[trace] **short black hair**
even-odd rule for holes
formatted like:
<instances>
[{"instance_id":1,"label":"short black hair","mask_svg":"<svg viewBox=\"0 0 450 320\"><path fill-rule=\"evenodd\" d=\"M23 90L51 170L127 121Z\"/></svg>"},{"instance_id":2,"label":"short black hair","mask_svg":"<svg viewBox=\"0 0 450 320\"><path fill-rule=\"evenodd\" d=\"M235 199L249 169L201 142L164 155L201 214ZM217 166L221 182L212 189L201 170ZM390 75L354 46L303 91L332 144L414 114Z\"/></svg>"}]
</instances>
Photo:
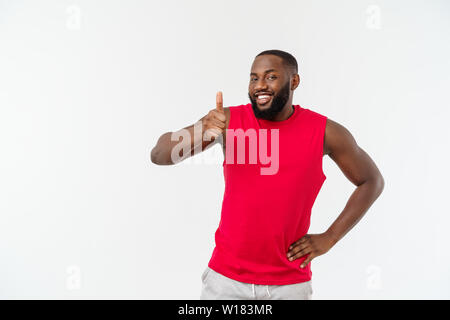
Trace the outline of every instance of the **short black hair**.
<instances>
[{"instance_id":1,"label":"short black hair","mask_svg":"<svg viewBox=\"0 0 450 320\"><path fill-rule=\"evenodd\" d=\"M267 50L262 52L258 54L255 58L259 56L266 55L274 55L279 57L283 59L283 62L285 66L292 70L294 74L298 74L298 66L297 61L294 56L287 52L273 49L274 50Z\"/></svg>"}]
</instances>

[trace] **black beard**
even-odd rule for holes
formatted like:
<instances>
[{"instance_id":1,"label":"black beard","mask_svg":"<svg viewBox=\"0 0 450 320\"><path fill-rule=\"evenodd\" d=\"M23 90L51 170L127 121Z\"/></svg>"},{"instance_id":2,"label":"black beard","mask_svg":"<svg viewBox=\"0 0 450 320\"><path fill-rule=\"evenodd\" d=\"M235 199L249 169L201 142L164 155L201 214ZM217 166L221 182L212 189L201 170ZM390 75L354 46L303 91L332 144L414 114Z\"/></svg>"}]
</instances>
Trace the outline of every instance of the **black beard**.
<instances>
[{"instance_id":1,"label":"black beard","mask_svg":"<svg viewBox=\"0 0 450 320\"><path fill-rule=\"evenodd\" d=\"M267 109L261 110L258 108L256 100L251 97L250 93L248 94L250 99L255 117L258 118L273 121L278 114L282 111L287 102L289 98L290 92L290 82L288 81L285 86L283 86L279 93L272 98L271 106Z\"/></svg>"}]
</instances>

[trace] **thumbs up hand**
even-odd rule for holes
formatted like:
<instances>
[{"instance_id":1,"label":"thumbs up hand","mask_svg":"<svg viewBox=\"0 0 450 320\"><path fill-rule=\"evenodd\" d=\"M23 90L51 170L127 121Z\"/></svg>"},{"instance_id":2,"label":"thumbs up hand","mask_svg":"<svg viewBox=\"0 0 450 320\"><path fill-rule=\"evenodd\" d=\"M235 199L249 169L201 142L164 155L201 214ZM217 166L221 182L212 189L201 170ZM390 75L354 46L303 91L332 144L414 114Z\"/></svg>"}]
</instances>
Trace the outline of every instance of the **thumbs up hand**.
<instances>
[{"instance_id":1,"label":"thumbs up hand","mask_svg":"<svg viewBox=\"0 0 450 320\"><path fill-rule=\"evenodd\" d=\"M209 111L209 112L202 120L202 134L205 139L211 140L212 138L217 139L221 135L222 135L226 127L226 117L223 108L223 101L222 92L218 91L216 95L216 108Z\"/></svg>"},{"instance_id":2,"label":"thumbs up hand","mask_svg":"<svg viewBox=\"0 0 450 320\"><path fill-rule=\"evenodd\" d=\"M220 90L218 93L217 91L216 98L216 110L223 113L223 98L222 93Z\"/></svg>"}]
</instances>

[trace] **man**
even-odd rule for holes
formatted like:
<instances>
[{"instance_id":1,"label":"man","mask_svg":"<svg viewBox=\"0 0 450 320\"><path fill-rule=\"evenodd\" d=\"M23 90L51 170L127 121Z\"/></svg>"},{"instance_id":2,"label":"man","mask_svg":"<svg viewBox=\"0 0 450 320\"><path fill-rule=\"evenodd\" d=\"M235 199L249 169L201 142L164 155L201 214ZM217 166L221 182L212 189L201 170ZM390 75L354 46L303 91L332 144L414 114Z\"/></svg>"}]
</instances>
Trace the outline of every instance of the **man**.
<instances>
[{"instance_id":1,"label":"man","mask_svg":"<svg viewBox=\"0 0 450 320\"><path fill-rule=\"evenodd\" d=\"M224 155L225 192L222 205L221 220L215 235L216 246L206 269L203 273L201 299L311 299L312 291L310 261L331 249L361 218L383 190L384 180L374 162L358 145L348 130L339 124L316 112L292 104L293 94L299 83L298 66L295 58L288 53L278 50L268 50L257 55L252 63L248 92L251 104L223 108L222 93L218 92L216 99L216 107L194 124L177 132L169 132L162 135L151 153L151 159L155 164L168 165L176 163L218 142L222 144ZM333 159L345 175L356 187L342 212L327 230L320 234L308 234L311 209L318 193L326 177L322 170L322 159L325 154Z\"/></svg>"}]
</instances>

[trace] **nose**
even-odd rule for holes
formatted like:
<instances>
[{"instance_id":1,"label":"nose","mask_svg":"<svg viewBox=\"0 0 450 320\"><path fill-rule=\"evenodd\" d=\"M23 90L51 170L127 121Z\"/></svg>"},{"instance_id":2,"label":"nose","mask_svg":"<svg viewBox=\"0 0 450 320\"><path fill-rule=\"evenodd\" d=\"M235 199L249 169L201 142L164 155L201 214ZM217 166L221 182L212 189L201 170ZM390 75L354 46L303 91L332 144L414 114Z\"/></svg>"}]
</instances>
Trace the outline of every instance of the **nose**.
<instances>
[{"instance_id":1,"label":"nose","mask_svg":"<svg viewBox=\"0 0 450 320\"><path fill-rule=\"evenodd\" d=\"M265 90L269 89L268 88L267 83L264 78L263 76L261 79L257 80L257 81L254 85L254 91L257 92Z\"/></svg>"}]
</instances>

